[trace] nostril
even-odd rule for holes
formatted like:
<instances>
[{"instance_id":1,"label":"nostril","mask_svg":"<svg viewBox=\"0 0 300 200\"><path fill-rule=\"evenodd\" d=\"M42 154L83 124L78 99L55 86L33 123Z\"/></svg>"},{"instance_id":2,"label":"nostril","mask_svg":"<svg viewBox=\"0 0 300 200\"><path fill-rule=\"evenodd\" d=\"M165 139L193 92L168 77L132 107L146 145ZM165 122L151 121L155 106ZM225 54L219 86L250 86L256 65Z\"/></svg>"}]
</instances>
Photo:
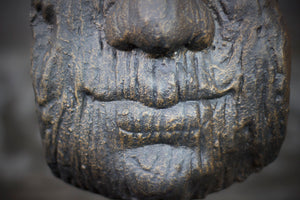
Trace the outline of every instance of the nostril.
<instances>
[{"instance_id":1,"label":"nostril","mask_svg":"<svg viewBox=\"0 0 300 200\"><path fill-rule=\"evenodd\" d=\"M169 53L170 53L171 50L168 48L164 48L157 46L153 47L143 47L142 50L147 53L151 54L155 57L158 57L160 55L165 55Z\"/></svg>"},{"instance_id":2,"label":"nostril","mask_svg":"<svg viewBox=\"0 0 300 200\"><path fill-rule=\"evenodd\" d=\"M125 51L130 51L138 47L134 46L136 45L130 43L124 42L122 42L116 41L111 43L109 42L110 45L120 50Z\"/></svg>"},{"instance_id":3,"label":"nostril","mask_svg":"<svg viewBox=\"0 0 300 200\"><path fill-rule=\"evenodd\" d=\"M210 12L202 0L185 1L179 0L168 1L154 0L125 0L116 2L110 9L106 18L105 34L108 44L118 49L127 51L138 47L147 53L157 55L163 55L176 50L184 46L191 50L200 51L212 44L214 33L214 22Z\"/></svg>"},{"instance_id":4,"label":"nostril","mask_svg":"<svg viewBox=\"0 0 300 200\"><path fill-rule=\"evenodd\" d=\"M194 38L186 44L185 43L185 47L189 49L189 50L196 51L200 51L206 48L212 44L213 34L214 33L210 33L206 34L202 33L203 34L200 34Z\"/></svg>"}]
</instances>

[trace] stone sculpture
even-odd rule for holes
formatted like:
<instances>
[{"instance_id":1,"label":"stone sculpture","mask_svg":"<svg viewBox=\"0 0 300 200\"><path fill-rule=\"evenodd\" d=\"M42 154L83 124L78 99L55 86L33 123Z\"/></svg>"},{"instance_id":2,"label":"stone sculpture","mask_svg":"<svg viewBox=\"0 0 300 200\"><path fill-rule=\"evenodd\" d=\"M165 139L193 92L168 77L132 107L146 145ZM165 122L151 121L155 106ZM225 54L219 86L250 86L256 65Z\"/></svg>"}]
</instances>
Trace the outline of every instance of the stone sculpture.
<instances>
[{"instance_id":1,"label":"stone sculpture","mask_svg":"<svg viewBox=\"0 0 300 200\"><path fill-rule=\"evenodd\" d=\"M32 59L32 75L42 138L47 162L55 175L63 180L76 186L115 199L182 199L203 198L208 194L225 188L237 181L243 181L252 173L258 171L276 158L285 135L288 111L289 93L289 55L287 38L276 0L121 0L78 0L74 1L56 0L33 0L31 18L34 41Z\"/></svg>"}]
</instances>

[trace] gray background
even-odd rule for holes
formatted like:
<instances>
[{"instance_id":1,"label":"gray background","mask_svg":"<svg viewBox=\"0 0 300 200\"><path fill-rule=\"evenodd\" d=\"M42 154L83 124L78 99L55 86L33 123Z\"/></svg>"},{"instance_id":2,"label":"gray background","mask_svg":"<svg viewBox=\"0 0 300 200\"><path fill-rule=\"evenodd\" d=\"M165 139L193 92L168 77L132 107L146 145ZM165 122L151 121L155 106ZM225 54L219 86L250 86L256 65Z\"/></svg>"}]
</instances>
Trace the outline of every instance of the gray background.
<instances>
[{"instance_id":1,"label":"gray background","mask_svg":"<svg viewBox=\"0 0 300 200\"><path fill-rule=\"evenodd\" d=\"M30 55L31 33L29 25L29 14L30 0L1 0L0 5L0 200L7 200L72 200L82 199L89 200L105 200L102 197L70 186L53 177L46 165L44 160L35 112L33 92L30 77ZM270 200L300 200L300 194L300 100L300 11L299 0L279 0L290 33L292 48L292 66L290 112L287 136L278 159L259 173L251 176L242 184L237 183L226 190L208 196L206 200Z\"/></svg>"}]
</instances>

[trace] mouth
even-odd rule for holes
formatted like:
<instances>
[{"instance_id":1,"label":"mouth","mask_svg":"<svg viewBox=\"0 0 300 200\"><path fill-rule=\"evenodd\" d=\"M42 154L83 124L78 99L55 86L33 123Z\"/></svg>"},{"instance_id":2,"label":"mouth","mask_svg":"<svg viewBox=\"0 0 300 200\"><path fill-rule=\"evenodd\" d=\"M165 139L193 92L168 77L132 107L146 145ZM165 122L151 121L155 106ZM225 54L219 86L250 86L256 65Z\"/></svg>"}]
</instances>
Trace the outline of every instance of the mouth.
<instances>
[{"instance_id":1,"label":"mouth","mask_svg":"<svg viewBox=\"0 0 300 200\"><path fill-rule=\"evenodd\" d=\"M236 113L228 113L226 107L230 106L235 108L236 104L235 97L239 88L241 80L240 74L229 71L224 75L225 70L213 65L208 68L199 66L200 58L193 52L180 50L174 57L154 59L148 58L140 51L135 51L131 54L141 54L139 62L131 60L131 55L117 50L113 56L117 57L128 56L129 63L123 63L119 62L108 65L104 63L100 70L96 71L84 70L88 73L82 77L89 77L87 82L82 85L82 91L92 104L98 103L102 105L113 113L119 138L123 146L122 149L128 149L137 148L149 145L160 144L164 144L176 147L183 146L192 148L198 147L202 140L206 140L204 135L209 135L208 131L212 132L213 126L226 117ZM100 87L96 80L101 80L105 82L105 87ZM117 73L112 73L108 70L113 65ZM179 60L187 60L184 65L180 64ZM106 77L101 77L102 70ZM187 61L192 59L192 63ZM221 79L217 77L222 75ZM222 80L218 82L216 80Z\"/></svg>"}]
</instances>

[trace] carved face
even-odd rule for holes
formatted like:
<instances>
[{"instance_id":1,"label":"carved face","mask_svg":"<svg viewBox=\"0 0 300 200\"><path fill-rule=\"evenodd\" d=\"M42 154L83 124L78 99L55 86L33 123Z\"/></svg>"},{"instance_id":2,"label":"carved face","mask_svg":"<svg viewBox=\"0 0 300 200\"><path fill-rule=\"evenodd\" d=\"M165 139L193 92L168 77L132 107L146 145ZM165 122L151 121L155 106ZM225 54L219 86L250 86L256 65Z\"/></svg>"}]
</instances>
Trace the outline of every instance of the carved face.
<instances>
[{"instance_id":1,"label":"carved face","mask_svg":"<svg viewBox=\"0 0 300 200\"><path fill-rule=\"evenodd\" d=\"M48 163L55 175L66 181L77 186L112 198L135 199L181 199L202 198L207 194L224 188L236 181L242 181L251 173L257 171L275 159L284 138L288 111L288 99L289 65L286 39L276 1L268 0L253 1L243 0L188 0L184 1L132 0L117 1L107 0L66 1L61 0L33 1L32 24L35 43L33 49L32 64L32 76L41 127L42 138Z\"/></svg>"}]
</instances>

